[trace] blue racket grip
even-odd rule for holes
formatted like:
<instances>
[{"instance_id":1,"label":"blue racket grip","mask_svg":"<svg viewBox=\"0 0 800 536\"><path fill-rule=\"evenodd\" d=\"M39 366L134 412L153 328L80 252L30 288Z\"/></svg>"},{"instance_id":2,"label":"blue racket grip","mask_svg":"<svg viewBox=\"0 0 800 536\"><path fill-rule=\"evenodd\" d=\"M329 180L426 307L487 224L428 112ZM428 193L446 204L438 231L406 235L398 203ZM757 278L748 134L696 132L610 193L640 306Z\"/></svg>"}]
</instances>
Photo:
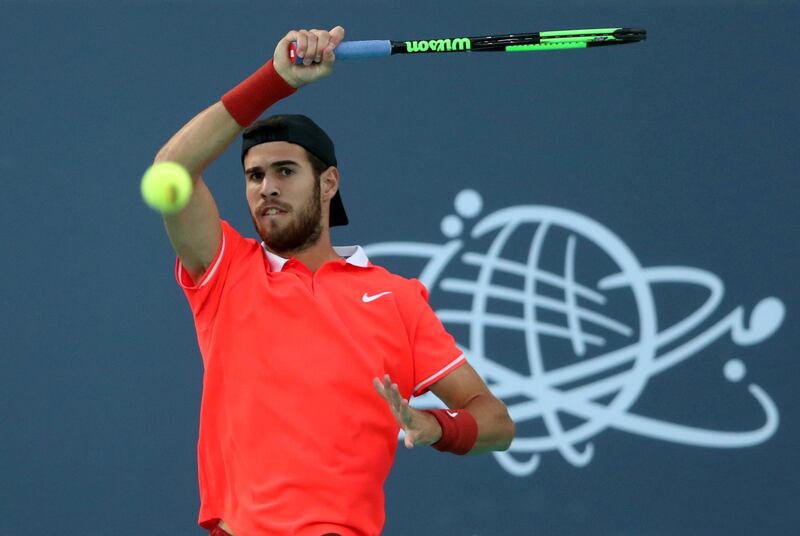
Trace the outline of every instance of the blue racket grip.
<instances>
[{"instance_id":1,"label":"blue racket grip","mask_svg":"<svg viewBox=\"0 0 800 536\"><path fill-rule=\"evenodd\" d=\"M388 40L364 40L360 41L347 41L340 43L335 52L337 59L355 59L387 56L391 56L391 42Z\"/></svg>"},{"instance_id":2,"label":"blue racket grip","mask_svg":"<svg viewBox=\"0 0 800 536\"><path fill-rule=\"evenodd\" d=\"M346 41L339 44L335 50L336 58L345 60L352 59L391 56L391 42L388 40L363 40L361 41ZM294 59L295 64L302 64L303 58L296 54L296 42L290 45L289 50L290 59Z\"/></svg>"}]
</instances>

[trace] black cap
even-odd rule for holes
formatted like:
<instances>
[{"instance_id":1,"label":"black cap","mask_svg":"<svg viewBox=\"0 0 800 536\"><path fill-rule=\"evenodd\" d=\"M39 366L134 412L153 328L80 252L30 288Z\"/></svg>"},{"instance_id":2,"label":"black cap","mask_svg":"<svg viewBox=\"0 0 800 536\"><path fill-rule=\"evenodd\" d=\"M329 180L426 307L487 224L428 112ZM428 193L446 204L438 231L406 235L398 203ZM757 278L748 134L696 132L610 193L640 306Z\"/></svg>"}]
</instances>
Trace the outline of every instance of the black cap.
<instances>
[{"instance_id":1,"label":"black cap","mask_svg":"<svg viewBox=\"0 0 800 536\"><path fill-rule=\"evenodd\" d=\"M272 115L266 119L255 122L243 132L241 156L242 164L249 149L256 145L269 142L284 141L302 146L328 166L336 166L337 164L333 142L327 134L315 123L309 118L303 115L292 114ZM349 224L339 190L330 202L329 223L331 227Z\"/></svg>"}]
</instances>

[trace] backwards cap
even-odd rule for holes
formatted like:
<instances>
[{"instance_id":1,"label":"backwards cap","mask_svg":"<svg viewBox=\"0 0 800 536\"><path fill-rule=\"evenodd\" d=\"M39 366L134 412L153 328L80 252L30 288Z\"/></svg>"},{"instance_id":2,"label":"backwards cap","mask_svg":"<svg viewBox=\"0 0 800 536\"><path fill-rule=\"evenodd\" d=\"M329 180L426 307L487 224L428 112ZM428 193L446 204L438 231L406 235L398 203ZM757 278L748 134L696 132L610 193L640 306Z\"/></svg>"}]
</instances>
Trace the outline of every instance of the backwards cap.
<instances>
[{"instance_id":1,"label":"backwards cap","mask_svg":"<svg viewBox=\"0 0 800 536\"><path fill-rule=\"evenodd\" d=\"M270 142L283 141L302 146L328 166L336 166L337 164L333 142L321 128L309 118L303 115L291 114L274 115L266 119L255 122L243 132L241 156L242 164L249 149L256 145ZM329 223L331 227L349 224L339 190L330 202Z\"/></svg>"}]
</instances>

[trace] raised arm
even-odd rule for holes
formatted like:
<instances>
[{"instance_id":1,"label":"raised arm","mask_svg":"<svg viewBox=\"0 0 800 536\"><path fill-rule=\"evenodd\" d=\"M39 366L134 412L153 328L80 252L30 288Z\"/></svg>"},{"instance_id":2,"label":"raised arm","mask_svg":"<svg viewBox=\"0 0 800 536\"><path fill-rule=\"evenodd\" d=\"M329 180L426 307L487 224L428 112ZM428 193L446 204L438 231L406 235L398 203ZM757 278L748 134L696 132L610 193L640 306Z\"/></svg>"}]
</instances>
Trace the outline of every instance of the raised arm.
<instances>
[{"instance_id":1,"label":"raised arm","mask_svg":"<svg viewBox=\"0 0 800 536\"><path fill-rule=\"evenodd\" d=\"M317 30L303 30L291 31L278 42L273 58L251 76L226 94L217 102L193 118L176 133L158 152L155 161L171 161L183 165L192 177L194 189L190 200L180 212L163 216L169 238L183 265L194 279L202 275L213 260L221 240L220 218L216 204L202 177L203 172L238 136L243 129L257 119L271 104L290 94L299 87L331 74L335 58L333 50L344 37L344 29L338 26L329 31ZM304 58L304 65L295 65L289 62L288 47L295 40L298 46L297 53Z\"/></svg>"},{"instance_id":2,"label":"raised arm","mask_svg":"<svg viewBox=\"0 0 800 536\"><path fill-rule=\"evenodd\" d=\"M187 204L179 213L163 215L166 230L175 251L184 267L195 280L203 273L213 260L221 239L220 218L216 204L202 177L202 173L208 165L222 153L238 135L242 128L219 101L196 116L171 138L157 154L155 161L172 161L183 165L190 173L193 183L193 193Z\"/></svg>"}]
</instances>

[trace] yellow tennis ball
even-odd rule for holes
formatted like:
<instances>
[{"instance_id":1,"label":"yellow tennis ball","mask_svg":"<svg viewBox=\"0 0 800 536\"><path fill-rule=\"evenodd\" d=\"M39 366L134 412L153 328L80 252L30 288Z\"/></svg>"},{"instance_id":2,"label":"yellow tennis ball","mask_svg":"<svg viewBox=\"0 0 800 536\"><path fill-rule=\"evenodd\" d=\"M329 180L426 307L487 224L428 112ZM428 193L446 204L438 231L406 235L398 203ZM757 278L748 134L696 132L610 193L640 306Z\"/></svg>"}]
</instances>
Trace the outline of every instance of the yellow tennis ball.
<instances>
[{"instance_id":1,"label":"yellow tennis ball","mask_svg":"<svg viewBox=\"0 0 800 536\"><path fill-rule=\"evenodd\" d=\"M141 193L145 203L155 210L164 213L174 213L179 211L187 204L192 192L192 180L187 170L182 166L174 162L158 162L147 169L143 176L141 183Z\"/></svg>"}]
</instances>

